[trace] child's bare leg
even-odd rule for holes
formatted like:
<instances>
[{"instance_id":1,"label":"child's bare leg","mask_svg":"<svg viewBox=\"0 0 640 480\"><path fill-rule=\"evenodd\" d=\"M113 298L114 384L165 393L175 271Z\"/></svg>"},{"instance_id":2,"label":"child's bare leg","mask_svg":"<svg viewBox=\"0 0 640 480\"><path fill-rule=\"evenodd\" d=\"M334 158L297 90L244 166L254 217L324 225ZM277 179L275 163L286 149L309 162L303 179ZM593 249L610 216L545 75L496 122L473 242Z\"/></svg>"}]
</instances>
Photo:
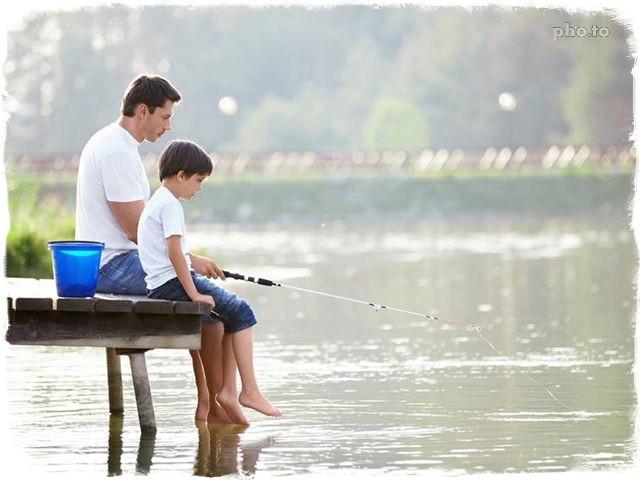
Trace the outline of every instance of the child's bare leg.
<instances>
[{"instance_id":1,"label":"child's bare leg","mask_svg":"<svg viewBox=\"0 0 640 480\"><path fill-rule=\"evenodd\" d=\"M222 346L223 326L221 322L214 324L203 323L201 337L201 355L209 398L209 409L207 419L208 423L228 423L232 421L215 399L222 387Z\"/></svg>"},{"instance_id":2,"label":"child's bare leg","mask_svg":"<svg viewBox=\"0 0 640 480\"><path fill-rule=\"evenodd\" d=\"M239 403L244 406L255 410L266 415L277 417L281 416L281 412L275 407L263 396L258 387L255 377L253 362L253 353L252 328L248 328L231 334L233 347L242 385L242 390L239 396Z\"/></svg>"},{"instance_id":3,"label":"child's bare leg","mask_svg":"<svg viewBox=\"0 0 640 480\"><path fill-rule=\"evenodd\" d=\"M199 351L197 350L190 350L197 391L197 405L195 415L196 422L207 421L207 417L209 409L209 395L207 387L205 375Z\"/></svg>"},{"instance_id":4,"label":"child's bare leg","mask_svg":"<svg viewBox=\"0 0 640 480\"><path fill-rule=\"evenodd\" d=\"M222 339L223 357L223 385L217 397L217 401L224 409L234 423L242 425L249 425L249 422L244 414L238 401L238 395L236 383L236 372L237 366L232 343L232 339L230 334L225 334Z\"/></svg>"}]
</instances>

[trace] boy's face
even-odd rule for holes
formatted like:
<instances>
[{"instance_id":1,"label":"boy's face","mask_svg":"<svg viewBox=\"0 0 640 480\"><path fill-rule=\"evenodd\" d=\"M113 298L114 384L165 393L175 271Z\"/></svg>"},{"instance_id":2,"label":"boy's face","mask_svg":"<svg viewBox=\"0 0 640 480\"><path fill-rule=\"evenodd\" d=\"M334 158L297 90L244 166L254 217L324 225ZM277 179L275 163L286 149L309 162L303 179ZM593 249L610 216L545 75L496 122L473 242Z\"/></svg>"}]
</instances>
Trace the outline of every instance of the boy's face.
<instances>
[{"instance_id":1,"label":"boy's face","mask_svg":"<svg viewBox=\"0 0 640 480\"><path fill-rule=\"evenodd\" d=\"M189 200L192 198L201 190L202 182L208 178L209 175L195 174L188 176L182 171L178 173L179 184L180 188L179 197L185 200Z\"/></svg>"}]
</instances>

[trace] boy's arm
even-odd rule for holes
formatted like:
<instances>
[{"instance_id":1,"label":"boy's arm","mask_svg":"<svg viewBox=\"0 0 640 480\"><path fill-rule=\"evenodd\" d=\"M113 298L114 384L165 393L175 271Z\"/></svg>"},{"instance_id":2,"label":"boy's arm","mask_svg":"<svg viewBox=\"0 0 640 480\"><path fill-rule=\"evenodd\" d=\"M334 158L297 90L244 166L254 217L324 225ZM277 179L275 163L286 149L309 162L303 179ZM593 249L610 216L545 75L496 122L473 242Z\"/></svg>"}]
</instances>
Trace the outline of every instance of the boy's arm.
<instances>
[{"instance_id":1,"label":"boy's arm","mask_svg":"<svg viewBox=\"0 0 640 480\"><path fill-rule=\"evenodd\" d=\"M191 260L191 264L193 269L198 273L207 277L216 279L227 280L222 270L214 261L207 257L201 256L196 255L188 252L188 254Z\"/></svg>"},{"instance_id":2,"label":"boy's arm","mask_svg":"<svg viewBox=\"0 0 640 480\"><path fill-rule=\"evenodd\" d=\"M213 307L215 304L212 297L208 295L203 295L198 292L195 286L188 267L186 260L182 251L180 235L172 235L166 239L168 248L169 258L179 280L189 297L193 301L199 301L208 303Z\"/></svg>"}]
</instances>

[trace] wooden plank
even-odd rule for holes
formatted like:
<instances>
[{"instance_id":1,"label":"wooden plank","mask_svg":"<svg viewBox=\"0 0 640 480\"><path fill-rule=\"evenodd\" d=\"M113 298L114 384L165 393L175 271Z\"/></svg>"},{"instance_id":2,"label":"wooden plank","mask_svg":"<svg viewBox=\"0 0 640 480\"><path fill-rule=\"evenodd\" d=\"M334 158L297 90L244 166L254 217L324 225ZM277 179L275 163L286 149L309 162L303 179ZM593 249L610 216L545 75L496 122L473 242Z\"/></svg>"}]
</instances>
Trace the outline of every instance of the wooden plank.
<instances>
[{"instance_id":1,"label":"wooden plank","mask_svg":"<svg viewBox=\"0 0 640 480\"><path fill-rule=\"evenodd\" d=\"M200 334L201 315L167 315L106 312L17 311L14 315L13 322L9 327L6 338L10 344L49 345L74 345L143 348L152 348L156 346L166 348L192 348L193 344L190 339L184 347L179 342L171 341L161 337L180 337ZM145 337L144 347L136 342L137 337Z\"/></svg>"},{"instance_id":2,"label":"wooden plank","mask_svg":"<svg viewBox=\"0 0 640 480\"><path fill-rule=\"evenodd\" d=\"M116 355L120 356L123 355L129 355L139 353L144 353L150 350L151 349L131 348L116 348L115 351Z\"/></svg>"},{"instance_id":3,"label":"wooden plank","mask_svg":"<svg viewBox=\"0 0 640 480\"><path fill-rule=\"evenodd\" d=\"M203 315L209 311L209 304L202 302L184 302L180 301L175 303L175 314L198 314Z\"/></svg>"},{"instance_id":4,"label":"wooden plank","mask_svg":"<svg viewBox=\"0 0 640 480\"><path fill-rule=\"evenodd\" d=\"M163 314L189 314L204 313L204 309L200 307L194 307L191 301L179 302L160 299L154 299L146 296L138 295L121 295L98 293L95 297L98 304L103 308L102 300L107 301L130 301L132 305L132 311L136 313ZM127 311L123 304L118 309L117 305L113 310L101 310L104 311Z\"/></svg>"},{"instance_id":5,"label":"wooden plank","mask_svg":"<svg viewBox=\"0 0 640 480\"><path fill-rule=\"evenodd\" d=\"M18 342L9 342L14 345L21 346L53 346L76 347L119 348L142 349L180 349L199 350L201 346L200 334L165 336L141 336L133 337L129 336L81 339L29 340L25 340Z\"/></svg>"},{"instance_id":6,"label":"wooden plank","mask_svg":"<svg viewBox=\"0 0 640 480\"><path fill-rule=\"evenodd\" d=\"M8 298L7 296L7 312L8 324L11 325L13 321L14 308L13 305L13 298L9 296Z\"/></svg>"},{"instance_id":7,"label":"wooden plank","mask_svg":"<svg viewBox=\"0 0 640 480\"><path fill-rule=\"evenodd\" d=\"M133 310L135 313L146 314L174 314L174 302L166 300L146 299L137 301L133 305Z\"/></svg>"},{"instance_id":8,"label":"wooden plank","mask_svg":"<svg viewBox=\"0 0 640 480\"><path fill-rule=\"evenodd\" d=\"M115 299L95 298L95 312L128 313L133 311L133 301L124 299L120 299L114 298Z\"/></svg>"},{"instance_id":9,"label":"wooden plank","mask_svg":"<svg viewBox=\"0 0 640 480\"><path fill-rule=\"evenodd\" d=\"M95 298L80 298L62 297L58 297L54 299L54 310L64 312L89 312L94 311L95 307Z\"/></svg>"},{"instance_id":10,"label":"wooden plank","mask_svg":"<svg viewBox=\"0 0 640 480\"><path fill-rule=\"evenodd\" d=\"M29 278L7 278L7 285L10 297L15 300L9 304L15 308L17 298L22 299L18 302L20 309L39 311L53 309L65 312L85 312L94 311L124 313L131 312L150 314L194 314L198 313L202 314L207 311L207 305L196 302L176 302L150 298L144 295L121 295L102 293L98 293L93 297L57 297L55 282L50 279L41 280Z\"/></svg>"},{"instance_id":11,"label":"wooden plank","mask_svg":"<svg viewBox=\"0 0 640 480\"><path fill-rule=\"evenodd\" d=\"M24 297L15 298L14 305L14 310L31 311L51 311L53 308L53 300L50 298L46 298Z\"/></svg>"}]
</instances>

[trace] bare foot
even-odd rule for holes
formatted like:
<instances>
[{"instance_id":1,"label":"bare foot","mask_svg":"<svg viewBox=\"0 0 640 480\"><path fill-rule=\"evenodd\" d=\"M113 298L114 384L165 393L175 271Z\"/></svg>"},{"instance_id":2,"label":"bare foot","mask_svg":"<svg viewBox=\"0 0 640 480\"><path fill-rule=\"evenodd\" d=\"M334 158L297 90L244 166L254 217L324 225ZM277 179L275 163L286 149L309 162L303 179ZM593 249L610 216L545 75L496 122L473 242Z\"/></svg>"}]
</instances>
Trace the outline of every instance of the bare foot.
<instances>
[{"instance_id":1,"label":"bare foot","mask_svg":"<svg viewBox=\"0 0 640 480\"><path fill-rule=\"evenodd\" d=\"M224 410L233 423L241 425L249 425L249 422L244 414L234 393L226 393L223 389L216 397L217 402Z\"/></svg>"},{"instance_id":2,"label":"bare foot","mask_svg":"<svg viewBox=\"0 0 640 480\"><path fill-rule=\"evenodd\" d=\"M242 391L239 396L239 403L244 406L255 410L268 416L279 417L283 414L275 407L258 391L252 394L247 394L246 392Z\"/></svg>"},{"instance_id":3,"label":"bare foot","mask_svg":"<svg viewBox=\"0 0 640 480\"><path fill-rule=\"evenodd\" d=\"M207 421L210 424L228 424L235 423L230 417L225 410L219 403L216 396L216 400L213 404L213 408L210 409Z\"/></svg>"}]
</instances>

